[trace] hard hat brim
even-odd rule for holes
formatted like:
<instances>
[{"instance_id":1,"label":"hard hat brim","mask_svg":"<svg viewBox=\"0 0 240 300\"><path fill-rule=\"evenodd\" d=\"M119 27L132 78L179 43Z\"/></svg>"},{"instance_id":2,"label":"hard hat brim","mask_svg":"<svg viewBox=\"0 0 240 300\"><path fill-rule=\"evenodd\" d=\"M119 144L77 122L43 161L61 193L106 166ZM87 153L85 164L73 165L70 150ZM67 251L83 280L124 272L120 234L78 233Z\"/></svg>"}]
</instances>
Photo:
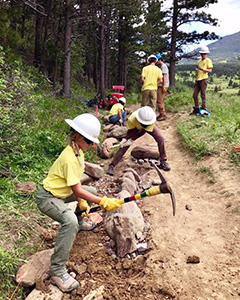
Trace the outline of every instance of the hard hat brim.
<instances>
[{"instance_id":1,"label":"hard hat brim","mask_svg":"<svg viewBox=\"0 0 240 300\"><path fill-rule=\"evenodd\" d=\"M71 127L83 136L88 139L95 143L99 144L99 142L98 138L95 138L91 136L85 132L74 123L73 120L69 119L65 119L65 122Z\"/></svg>"}]
</instances>

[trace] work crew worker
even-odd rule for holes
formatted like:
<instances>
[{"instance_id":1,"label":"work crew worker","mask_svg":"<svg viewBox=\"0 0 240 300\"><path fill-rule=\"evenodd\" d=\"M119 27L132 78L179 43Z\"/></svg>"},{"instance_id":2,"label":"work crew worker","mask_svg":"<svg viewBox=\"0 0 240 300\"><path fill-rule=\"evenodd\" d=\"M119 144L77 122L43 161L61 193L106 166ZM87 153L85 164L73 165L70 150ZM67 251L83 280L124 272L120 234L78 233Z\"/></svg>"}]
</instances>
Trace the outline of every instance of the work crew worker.
<instances>
[{"instance_id":1,"label":"work crew worker","mask_svg":"<svg viewBox=\"0 0 240 300\"><path fill-rule=\"evenodd\" d=\"M144 106L149 105L155 111L156 107L157 95L157 85L162 82L162 71L155 64L158 60L156 56L155 55L151 55L148 57L148 61L149 65L144 67L142 70L141 79L142 83L143 83L141 91L142 91L142 101L141 106ZM149 104L147 104L148 98L149 100Z\"/></svg>"},{"instance_id":2,"label":"work crew worker","mask_svg":"<svg viewBox=\"0 0 240 300\"><path fill-rule=\"evenodd\" d=\"M189 114L191 115L195 115L199 114L199 110L202 109L206 109L207 104L206 103L206 92L208 81L208 74L212 72L213 65L211 60L207 56L210 51L209 50L207 46L205 46L200 49L201 59L198 61L196 71L197 69L196 79L194 87L193 97L195 106L193 107L193 111ZM202 104L200 108L199 106L199 101L198 97L199 91L201 94Z\"/></svg>"},{"instance_id":3,"label":"work crew worker","mask_svg":"<svg viewBox=\"0 0 240 300\"><path fill-rule=\"evenodd\" d=\"M167 65L163 62L162 57L160 54L156 54L157 60L158 58L157 64L160 68L162 72L163 75L162 82L158 84L157 101L157 109L159 113L159 116L157 117L157 121L162 121L166 119L167 118L166 115L164 104L164 100L169 86L169 71Z\"/></svg>"},{"instance_id":4,"label":"work crew worker","mask_svg":"<svg viewBox=\"0 0 240 300\"><path fill-rule=\"evenodd\" d=\"M110 164L107 172L110 176L114 174L114 169L119 162L130 146L132 141L133 141L144 135L146 133L150 134L155 139L157 143L160 156L160 162L159 167L165 171L169 171L170 167L167 162L167 157L165 147L165 143L164 138L159 128L155 125L156 119L156 115L152 108L148 106L145 106L140 108L136 111L131 114L127 122L127 128L128 130L126 136L122 141L120 147L111 163Z\"/></svg>"},{"instance_id":5,"label":"work crew worker","mask_svg":"<svg viewBox=\"0 0 240 300\"><path fill-rule=\"evenodd\" d=\"M39 191L37 196L38 206L41 212L47 215L54 220L58 221L61 225L57 236L53 254L51 257L51 265L50 269L51 277L51 283L57 286L63 292L69 292L77 288L80 284L67 272L66 265L75 237L79 229L78 219L73 211L68 207L66 203L74 201L78 201L79 210L86 210L87 214L90 209L87 201L94 203L99 204L102 209L111 210L118 208L119 205L114 198L100 197L93 194L81 185L80 181L84 171L84 156L83 151L85 151L94 143L99 143L98 137L100 133L101 125L97 118L90 114L86 113L78 116L72 120L68 119L64 120L71 126L70 144L65 148L49 170L47 178L43 182L43 186Z\"/></svg>"},{"instance_id":6,"label":"work crew worker","mask_svg":"<svg viewBox=\"0 0 240 300\"><path fill-rule=\"evenodd\" d=\"M121 123L120 124L120 125L124 125L124 124L126 117L127 112L125 111L124 106L126 103L126 99L124 97L120 97L122 98L119 98L118 103L114 104L111 109L109 115L109 122L113 124Z\"/></svg>"}]
</instances>

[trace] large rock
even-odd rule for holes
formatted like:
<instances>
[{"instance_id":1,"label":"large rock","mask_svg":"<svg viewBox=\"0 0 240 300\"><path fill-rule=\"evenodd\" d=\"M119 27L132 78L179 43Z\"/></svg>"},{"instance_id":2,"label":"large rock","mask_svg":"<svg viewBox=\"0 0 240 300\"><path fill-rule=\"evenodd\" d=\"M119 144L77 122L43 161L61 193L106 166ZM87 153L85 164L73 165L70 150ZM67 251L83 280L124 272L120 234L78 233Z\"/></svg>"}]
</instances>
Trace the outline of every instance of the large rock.
<instances>
[{"instance_id":1,"label":"large rock","mask_svg":"<svg viewBox=\"0 0 240 300\"><path fill-rule=\"evenodd\" d=\"M80 181L82 183L80 184L87 185L91 182L93 182L93 178L90 176L84 173L83 174Z\"/></svg>"},{"instance_id":2,"label":"large rock","mask_svg":"<svg viewBox=\"0 0 240 300\"><path fill-rule=\"evenodd\" d=\"M126 177L125 176L122 180L122 182L121 186L123 190L127 190L131 195L135 194L135 193L137 189L136 183L135 180L132 180Z\"/></svg>"},{"instance_id":3,"label":"large rock","mask_svg":"<svg viewBox=\"0 0 240 300\"><path fill-rule=\"evenodd\" d=\"M105 139L100 148L100 154L99 152L100 157L105 158L111 158L113 156L114 150L113 145L118 143L119 141L115 138L112 137Z\"/></svg>"},{"instance_id":4,"label":"large rock","mask_svg":"<svg viewBox=\"0 0 240 300\"><path fill-rule=\"evenodd\" d=\"M114 124L109 124L105 126L103 130L104 132L108 132L113 128Z\"/></svg>"},{"instance_id":5,"label":"large rock","mask_svg":"<svg viewBox=\"0 0 240 300\"><path fill-rule=\"evenodd\" d=\"M35 256L32 256L27 259L28 263L21 266L21 267L18 271L16 276L16 280L19 284L20 280L22 284L26 286L31 286L35 284L36 280L40 279L44 280L48 278L49 277L50 265L51 256L52 256L54 249L49 249L51 250L46 250L39 252Z\"/></svg>"},{"instance_id":6,"label":"large rock","mask_svg":"<svg viewBox=\"0 0 240 300\"><path fill-rule=\"evenodd\" d=\"M131 172L134 176L136 181L139 182L141 181L141 177L140 176L134 169L129 167L130 168L125 168L127 169L123 170L123 174L126 173Z\"/></svg>"},{"instance_id":7,"label":"large rock","mask_svg":"<svg viewBox=\"0 0 240 300\"><path fill-rule=\"evenodd\" d=\"M141 159L148 158L157 159L159 158L159 154L158 150L154 150L145 146L137 146L132 149L131 154L134 158Z\"/></svg>"},{"instance_id":8,"label":"large rock","mask_svg":"<svg viewBox=\"0 0 240 300\"><path fill-rule=\"evenodd\" d=\"M104 170L99 165L87 162L85 162L85 173L90 176L96 179L99 179L103 177L104 175Z\"/></svg>"},{"instance_id":9,"label":"large rock","mask_svg":"<svg viewBox=\"0 0 240 300\"><path fill-rule=\"evenodd\" d=\"M51 284L48 286L48 290L46 291L35 289L29 294L25 300L47 300L45 299L54 300L61 300L63 297L63 292L62 292L55 286Z\"/></svg>"},{"instance_id":10,"label":"large rock","mask_svg":"<svg viewBox=\"0 0 240 300\"><path fill-rule=\"evenodd\" d=\"M111 131L107 134L107 137L114 137L118 139L125 137L127 133L127 128L125 126L121 126L115 125Z\"/></svg>"},{"instance_id":11,"label":"large rock","mask_svg":"<svg viewBox=\"0 0 240 300\"><path fill-rule=\"evenodd\" d=\"M112 212L107 212L104 222L105 222L105 227L108 234L115 242L116 248L116 254L120 257L124 257L126 254L131 253L137 250L137 246L136 233L143 232L144 228L144 220L140 210L134 201L122 205L121 207L116 210ZM118 198L122 198L126 197L126 195L130 196L130 194L125 191L121 191Z\"/></svg>"}]
</instances>

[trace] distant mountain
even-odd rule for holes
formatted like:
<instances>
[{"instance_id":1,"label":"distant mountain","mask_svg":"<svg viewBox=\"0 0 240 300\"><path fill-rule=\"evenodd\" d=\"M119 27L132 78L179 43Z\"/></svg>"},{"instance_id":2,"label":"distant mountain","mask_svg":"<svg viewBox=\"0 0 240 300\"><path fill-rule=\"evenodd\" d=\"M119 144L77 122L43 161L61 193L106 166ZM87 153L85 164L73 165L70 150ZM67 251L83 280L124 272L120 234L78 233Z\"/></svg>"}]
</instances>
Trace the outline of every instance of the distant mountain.
<instances>
[{"instance_id":1,"label":"distant mountain","mask_svg":"<svg viewBox=\"0 0 240 300\"><path fill-rule=\"evenodd\" d=\"M217 41L209 44L208 45L210 51L209 58L211 58L215 63L218 62L237 62L237 56L240 55L240 30L239 32L229 35L223 37ZM181 59L181 64L184 63L193 63L193 61L184 59L182 61ZM200 47L193 51L194 52L200 50Z\"/></svg>"},{"instance_id":2,"label":"distant mountain","mask_svg":"<svg viewBox=\"0 0 240 300\"><path fill-rule=\"evenodd\" d=\"M211 52L211 58L216 62L224 62L222 61L230 62L237 61L237 56L240 55L240 31L237 33L223 37L219 40L208 45L209 48Z\"/></svg>"}]
</instances>

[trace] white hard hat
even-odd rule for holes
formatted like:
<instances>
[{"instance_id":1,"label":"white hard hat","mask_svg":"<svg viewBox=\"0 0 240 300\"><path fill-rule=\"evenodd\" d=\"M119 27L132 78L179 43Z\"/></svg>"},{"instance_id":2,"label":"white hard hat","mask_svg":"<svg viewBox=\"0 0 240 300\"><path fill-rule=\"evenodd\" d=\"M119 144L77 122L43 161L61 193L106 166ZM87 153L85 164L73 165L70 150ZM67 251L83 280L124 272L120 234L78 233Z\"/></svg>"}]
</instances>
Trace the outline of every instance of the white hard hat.
<instances>
[{"instance_id":1,"label":"white hard hat","mask_svg":"<svg viewBox=\"0 0 240 300\"><path fill-rule=\"evenodd\" d=\"M83 136L88 139L95 143L99 143L98 137L100 133L101 127L101 125L99 121L96 117L91 114L87 113L86 113L79 115L72 120L70 119L65 119L66 123Z\"/></svg>"},{"instance_id":2,"label":"white hard hat","mask_svg":"<svg viewBox=\"0 0 240 300\"><path fill-rule=\"evenodd\" d=\"M147 59L148 63L150 59L153 58L156 60L157 63L158 59L155 55L151 54Z\"/></svg>"},{"instance_id":3,"label":"white hard hat","mask_svg":"<svg viewBox=\"0 0 240 300\"><path fill-rule=\"evenodd\" d=\"M199 51L199 52L204 54L205 53L209 53L210 52L208 47L206 46L205 46L201 47L201 49Z\"/></svg>"},{"instance_id":4,"label":"white hard hat","mask_svg":"<svg viewBox=\"0 0 240 300\"><path fill-rule=\"evenodd\" d=\"M156 115L152 108L148 106L146 106L139 108L136 112L136 117L139 122L145 125L149 125L153 124L156 120Z\"/></svg>"},{"instance_id":5,"label":"white hard hat","mask_svg":"<svg viewBox=\"0 0 240 300\"><path fill-rule=\"evenodd\" d=\"M125 104L126 104L126 100L125 97L121 97L117 100L123 102Z\"/></svg>"}]
</instances>

